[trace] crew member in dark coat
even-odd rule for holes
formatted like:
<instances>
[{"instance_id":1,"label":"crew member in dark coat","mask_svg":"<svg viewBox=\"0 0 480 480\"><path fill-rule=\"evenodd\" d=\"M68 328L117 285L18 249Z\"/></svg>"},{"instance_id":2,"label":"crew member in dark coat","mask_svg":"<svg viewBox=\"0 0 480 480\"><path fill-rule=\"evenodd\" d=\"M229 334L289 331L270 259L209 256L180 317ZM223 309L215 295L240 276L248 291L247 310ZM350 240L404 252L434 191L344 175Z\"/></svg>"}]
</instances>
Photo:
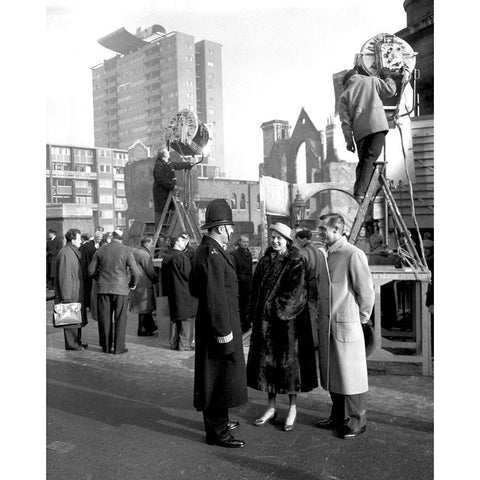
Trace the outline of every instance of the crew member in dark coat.
<instances>
[{"instance_id":1,"label":"crew member in dark coat","mask_svg":"<svg viewBox=\"0 0 480 480\"><path fill-rule=\"evenodd\" d=\"M63 247L63 241L61 237L57 236L57 232L53 229L49 229L48 232L49 239L47 240L46 249L47 275L47 288L53 288L55 280L55 266L56 256Z\"/></svg>"},{"instance_id":2,"label":"crew member in dark coat","mask_svg":"<svg viewBox=\"0 0 480 480\"><path fill-rule=\"evenodd\" d=\"M88 266L93 258L96 251L99 248L101 240L102 240L103 232L98 231L94 233L94 238L82 244L80 248L82 266L82 270L84 286L84 296L85 300L84 302L86 307L91 308L91 304L90 300L92 288L93 279L88 275Z\"/></svg>"},{"instance_id":3,"label":"crew member in dark coat","mask_svg":"<svg viewBox=\"0 0 480 480\"><path fill-rule=\"evenodd\" d=\"M111 243L106 243L97 250L88 268L89 275L97 279L97 296L99 343L105 353L123 354L129 350L125 348L125 335L126 331L128 295L130 290L135 288L139 274L137 265L130 249L122 244L122 232L113 231Z\"/></svg>"},{"instance_id":4,"label":"crew member in dark coat","mask_svg":"<svg viewBox=\"0 0 480 480\"><path fill-rule=\"evenodd\" d=\"M176 185L176 178L174 169L170 161L170 155L167 148L164 148L159 151L157 155L153 172L154 183L153 184L153 197L155 216L155 229L159 222L169 193Z\"/></svg>"},{"instance_id":5,"label":"crew member in dark coat","mask_svg":"<svg viewBox=\"0 0 480 480\"><path fill-rule=\"evenodd\" d=\"M231 259L224 249L233 231L232 211L225 199L215 199L207 206L205 224L201 227L209 232L204 237L193 258L193 268L190 277L190 293L199 300L196 318L195 349L194 407L203 413L207 444L233 448L244 447L245 442L234 438L229 432L239 426L239 422L229 422L228 409L248 402L247 393L244 356L238 304L238 284L234 266Z\"/></svg>"},{"instance_id":6,"label":"crew member in dark coat","mask_svg":"<svg viewBox=\"0 0 480 480\"><path fill-rule=\"evenodd\" d=\"M242 235L237 242L238 248L230 253L234 262L237 275L239 290L239 299L240 317L242 333L247 333L251 326L247 319L247 313L250 296L253 271L252 255L248 247L249 245L249 237L246 235Z\"/></svg>"},{"instance_id":7,"label":"crew member in dark coat","mask_svg":"<svg viewBox=\"0 0 480 480\"><path fill-rule=\"evenodd\" d=\"M69 326L64 327L65 350L84 350L89 345L81 343L81 328L87 325L87 321L86 308L84 302L83 279L81 263L81 255L78 248L81 243L81 234L79 229L69 229L65 235L67 243L56 255L55 268L55 297L54 304L65 303L82 303L81 313L82 319L81 327L77 325Z\"/></svg>"},{"instance_id":8,"label":"crew member in dark coat","mask_svg":"<svg viewBox=\"0 0 480 480\"><path fill-rule=\"evenodd\" d=\"M158 276L155 271L152 258L151 252L153 248L153 238L145 235L140 242L140 248L134 249L132 253L139 268L139 275L136 288L130 292L131 311L138 314L137 336L152 336L158 329L157 325L153 318L152 312L156 309L156 298L154 285L158 282Z\"/></svg>"},{"instance_id":9,"label":"crew member in dark coat","mask_svg":"<svg viewBox=\"0 0 480 480\"><path fill-rule=\"evenodd\" d=\"M292 231L288 226L279 222L270 226L271 234L271 245L260 260L256 268L253 280L249 311L249 317L252 323L252 333L247 365L247 381L249 387L268 393L268 407L264 415L254 421L254 425L260 426L276 417L276 394L289 394L290 405L283 429L288 432L294 429L296 418L296 395L298 391L308 392L318 386L315 355L307 299L306 262L299 250L293 243Z\"/></svg>"},{"instance_id":10,"label":"crew member in dark coat","mask_svg":"<svg viewBox=\"0 0 480 480\"><path fill-rule=\"evenodd\" d=\"M185 249L189 241L189 237L185 234L181 234L170 239L170 249L166 254L162 262L162 282L163 292L168 298L170 314L170 348L176 350L193 350L194 323L198 305L197 299L191 296L189 289L189 279L191 272L191 260L185 255Z\"/></svg>"}]
</instances>

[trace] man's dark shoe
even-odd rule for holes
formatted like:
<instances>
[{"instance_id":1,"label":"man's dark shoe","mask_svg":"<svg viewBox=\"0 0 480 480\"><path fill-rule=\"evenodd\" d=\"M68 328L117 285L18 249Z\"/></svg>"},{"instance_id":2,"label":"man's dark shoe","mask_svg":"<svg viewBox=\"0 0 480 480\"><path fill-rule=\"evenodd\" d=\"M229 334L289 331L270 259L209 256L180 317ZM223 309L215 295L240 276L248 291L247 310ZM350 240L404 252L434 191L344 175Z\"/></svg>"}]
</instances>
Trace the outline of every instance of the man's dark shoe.
<instances>
[{"instance_id":1,"label":"man's dark shoe","mask_svg":"<svg viewBox=\"0 0 480 480\"><path fill-rule=\"evenodd\" d=\"M346 439L350 439L354 438L358 436L366 431L366 425L363 426L359 428L357 428L343 427L336 432L336 434L339 438Z\"/></svg>"},{"instance_id":2,"label":"man's dark shoe","mask_svg":"<svg viewBox=\"0 0 480 480\"><path fill-rule=\"evenodd\" d=\"M114 352L114 354L123 354L128 352L128 349L124 349L124 350L118 352Z\"/></svg>"},{"instance_id":3,"label":"man's dark shoe","mask_svg":"<svg viewBox=\"0 0 480 480\"><path fill-rule=\"evenodd\" d=\"M229 421L228 420L227 425L228 430L233 430L239 427L240 423L237 421Z\"/></svg>"},{"instance_id":4,"label":"man's dark shoe","mask_svg":"<svg viewBox=\"0 0 480 480\"><path fill-rule=\"evenodd\" d=\"M85 349L89 348L88 347L88 344L82 344L82 348Z\"/></svg>"},{"instance_id":5,"label":"man's dark shoe","mask_svg":"<svg viewBox=\"0 0 480 480\"><path fill-rule=\"evenodd\" d=\"M136 334L139 336L153 336L154 334L153 332L149 332L145 331L147 332L140 332Z\"/></svg>"},{"instance_id":6,"label":"man's dark shoe","mask_svg":"<svg viewBox=\"0 0 480 480\"><path fill-rule=\"evenodd\" d=\"M323 429L330 430L334 430L336 426L336 422L331 418L326 418L328 419L321 419L316 422L316 427Z\"/></svg>"},{"instance_id":7,"label":"man's dark shoe","mask_svg":"<svg viewBox=\"0 0 480 480\"><path fill-rule=\"evenodd\" d=\"M206 443L210 445L215 445L227 448L242 448L245 446L245 442L242 440L235 439L234 437L231 437L224 440L216 439L211 439L207 438Z\"/></svg>"}]
</instances>

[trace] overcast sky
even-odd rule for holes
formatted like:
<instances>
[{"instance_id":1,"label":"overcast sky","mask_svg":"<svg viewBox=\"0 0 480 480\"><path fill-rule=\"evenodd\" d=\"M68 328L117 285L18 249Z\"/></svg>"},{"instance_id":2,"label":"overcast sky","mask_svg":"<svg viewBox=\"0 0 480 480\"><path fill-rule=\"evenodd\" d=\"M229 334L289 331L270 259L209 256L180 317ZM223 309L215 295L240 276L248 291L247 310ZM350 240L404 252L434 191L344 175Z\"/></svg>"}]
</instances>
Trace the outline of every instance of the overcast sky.
<instances>
[{"instance_id":1,"label":"overcast sky","mask_svg":"<svg viewBox=\"0 0 480 480\"><path fill-rule=\"evenodd\" d=\"M91 68L116 54L96 43L98 39L123 26L133 34L138 26L143 28L159 23L168 31L179 31L193 35L196 41L208 39L222 44L225 145L226 171L230 178L257 179L258 165L263 159L261 123L274 119L288 120L293 127L303 106L318 129L324 129L327 117L333 113L334 104L332 74L352 66L354 56L368 39L381 32L394 33L406 26L406 15L403 8L403 0L370 0L366 2L339 0L334 2L281 0L225 2L215 0L166 2L145 0L128 1L110 0L48 0L46 46L47 142L94 146Z\"/></svg>"}]
</instances>

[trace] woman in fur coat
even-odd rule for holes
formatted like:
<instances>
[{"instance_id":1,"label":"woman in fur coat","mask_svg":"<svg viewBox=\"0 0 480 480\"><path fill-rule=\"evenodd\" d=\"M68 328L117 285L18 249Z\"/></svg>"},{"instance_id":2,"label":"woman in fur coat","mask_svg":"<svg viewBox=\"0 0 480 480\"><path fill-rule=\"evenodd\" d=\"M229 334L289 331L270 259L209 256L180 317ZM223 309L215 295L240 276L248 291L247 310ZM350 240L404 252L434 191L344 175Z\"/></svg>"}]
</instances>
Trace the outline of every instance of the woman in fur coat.
<instances>
[{"instance_id":1,"label":"woman in fur coat","mask_svg":"<svg viewBox=\"0 0 480 480\"><path fill-rule=\"evenodd\" d=\"M293 245L292 230L281 222L270 226L271 234L271 244L257 265L253 279L249 310L249 321L253 324L247 364L247 383L249 387L268 393L268 408L262 416L254 421L254 425L260 426L276 418L276 394L289 394L290 405L283 429L287 431L293 430L296 419L296 395L298 391L308 392L318 386L313 338L307 302L305 261L298 248Z\"/></svg>"}]
</instances>

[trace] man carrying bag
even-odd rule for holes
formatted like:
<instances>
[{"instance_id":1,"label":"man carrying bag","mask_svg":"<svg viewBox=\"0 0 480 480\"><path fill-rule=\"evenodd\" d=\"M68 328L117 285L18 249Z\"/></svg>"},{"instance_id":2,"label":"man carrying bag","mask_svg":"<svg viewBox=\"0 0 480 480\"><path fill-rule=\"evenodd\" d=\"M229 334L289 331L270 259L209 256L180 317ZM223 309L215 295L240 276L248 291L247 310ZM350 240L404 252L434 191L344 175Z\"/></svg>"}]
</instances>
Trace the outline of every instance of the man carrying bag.
<instances>
[{"instance_id":1,"label":"man carrying bag","mask_svg":"<svg viewBox=\"0 0 480 480\"><path fill-rule=\"evenodd\" d=\"M57 255L55 263L55 281L54 288L55 292L54 309L54 326L64 327L65 350L85 350L88 345L81 343L81 328L88 324L84 297L83 277L82 273L81 256L79 249L81 242L81 232L77 229L69 229L65 235L67 244L61 249ZM70 308L72 317L76 316L75 311L77 306L73 306L60 308L55 306L61 304L75 304L81 303L80 311L81 323L61 324L58 323L67 310Z\"/></svg>"}]
</instances>

